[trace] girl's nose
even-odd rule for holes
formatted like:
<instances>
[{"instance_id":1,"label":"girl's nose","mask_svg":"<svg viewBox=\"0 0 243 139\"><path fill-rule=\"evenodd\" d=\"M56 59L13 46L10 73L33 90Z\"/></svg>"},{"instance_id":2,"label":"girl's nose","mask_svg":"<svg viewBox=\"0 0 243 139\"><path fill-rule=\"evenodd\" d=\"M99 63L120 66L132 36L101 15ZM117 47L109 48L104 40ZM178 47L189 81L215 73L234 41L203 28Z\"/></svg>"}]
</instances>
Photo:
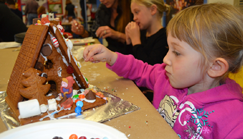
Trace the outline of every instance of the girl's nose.
<instances>
[{"instance_id":1,"label":"girl's nose","mask_svg":"<svg viewBox=\"0 0 243 139\"><path fill-rule=\"evenodd\" d=\"M133 21L137 20L136 19L136 16L133 16Z\"/></svg>"},{"instance_id":2,"label":"girl's nose","mask_svg":"<svg viewBox=\"0 0 243 139\"><path fill-rule=\"evenodd\" d=\"M163 60L163 64L164 63L167 65L171 65L171 63L169 59L169 50Z\"/></svg>"}]
</instances>

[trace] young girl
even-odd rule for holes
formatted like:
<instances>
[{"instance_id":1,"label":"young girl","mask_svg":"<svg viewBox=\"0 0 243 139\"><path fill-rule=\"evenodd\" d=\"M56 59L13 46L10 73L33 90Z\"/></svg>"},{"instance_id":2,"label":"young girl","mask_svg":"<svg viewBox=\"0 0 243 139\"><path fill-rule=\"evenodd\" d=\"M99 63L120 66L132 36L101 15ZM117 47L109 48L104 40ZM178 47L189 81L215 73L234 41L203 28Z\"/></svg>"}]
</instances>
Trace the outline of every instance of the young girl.
<instances>
[{"instance_id":1,"label":"young girl","mask_svg":"<svg viewBox=\"0 0 243 139\"><path fill-rule=\"evenodd\" d=\"M161 21L163 14L166 10L167 9L165 5L163 0L132 0L131 3L131 10L133 14L134 18L134 22L130 22L126 27L126 43L128 44L132 44L132 48L131 52L134 56L136 58L148 63L152 65L163 62L163 59L166 54L168 50L166 47L168 46L167 41L166 33L166 29L164 28L163 27Z\"/></svg>"},{"instance_id":2,"label":"young girl","mask_svg":"<svg viewBox=\"0 0 243 139\"><path fill-rule=\"evenodd\" d=\"M152 66L135 59L133 56L129 55L126 56L119 53L111 52L101 45L88 46L84 51L85 60L94 62L103 61L107 62L107 67L114 71L119 75L132 80L136 80L137 86L145 86L154 90L154 94L153 105L181 138L213 138L217 139L230 138L243 138L243 101L242 88L234 81L227 77L230 72L235 73L239 70L243 63L243 15L231 5L218 3L216 4L206 4L187 8L178 13L172 18L167 27L169 50L164 59L164 63Z\"/></svg>"}]
</instances>

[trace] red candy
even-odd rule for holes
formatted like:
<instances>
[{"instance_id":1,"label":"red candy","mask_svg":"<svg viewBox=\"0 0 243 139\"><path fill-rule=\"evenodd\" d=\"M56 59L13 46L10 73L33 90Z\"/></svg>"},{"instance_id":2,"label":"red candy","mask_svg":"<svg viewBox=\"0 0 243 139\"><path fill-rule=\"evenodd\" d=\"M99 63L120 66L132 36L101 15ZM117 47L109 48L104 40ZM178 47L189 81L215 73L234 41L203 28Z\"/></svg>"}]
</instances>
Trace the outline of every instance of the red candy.
<instances>
[{"instance_id":1,"label":"red candy","mask_svg":"<svg viewBox=\"0 0 243 139\"><path fill-rule=\"evenodd\" d=\"M84 136L82 136L77 139L88 139Z\"/></svg>"},{"instance_id":2,"label":"red candy","mask_svg":"<svg viewBox=\"0 0 243 139\"><path fill-rule=\"evenodd\" d=\"M74 72L73 67L69 65L67 68L67 73L72 74Z\"/></svg>"},{"instance_id":3,"label":"red candy","mask_svg":"<svg viewBox=\"0 0 243 139\"><path fill-rule=\"evenodd\" d=\"M69 139L78 139L78 136L75 134L71 134L73 135L70 135Z\"/></svg>"},{"instance_id":4,"label":"red candy","mask_svg":"<svg viewBox=\"0 0 243 139\"><path fill-rule=\"evenodd\" d=\"M41 24L43 25L47 23L50 23L48 16L45 17L41 19Z\"/></svg>"},{"instance_id":5,"label":"red candy","mask_svg":"<svg viewBox=\"0 0 243 139\"><path fill-rule=\"evenodd\" d=\"M76 104L78 101L82 101L80 99L76 99L75 102Z\"/></svg>"}]
</instances>

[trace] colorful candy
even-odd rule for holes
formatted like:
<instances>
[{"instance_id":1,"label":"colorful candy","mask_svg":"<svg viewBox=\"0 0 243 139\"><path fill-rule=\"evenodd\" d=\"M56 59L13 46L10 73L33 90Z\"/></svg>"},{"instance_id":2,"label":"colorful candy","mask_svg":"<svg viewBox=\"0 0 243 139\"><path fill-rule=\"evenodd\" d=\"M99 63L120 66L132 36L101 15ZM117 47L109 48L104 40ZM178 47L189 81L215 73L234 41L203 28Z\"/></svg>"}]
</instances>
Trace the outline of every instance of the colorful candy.
<instances>
[{"instance_id":1,"label":"colorful candy","mask_svg":"<svg viewBox=\"0 0 243 139\"><path fill-rule=\"evenodd\" d=\"M88 139L84 136L82 136L77 139Z\"/></svg>"},{"instance_id":2,"label":"colorful candy","mask_svg":"<svg viewBox=\"0 0 243 139\"><path fill-rule=\"evenodd\" d=\"M71 134L73 135L70 135L69 139L78 139L78 136L75 134Z\"/></svg>"},{"instance_id":3,"label":"colorful candy","mask_svg":"<svg viewBox=\"0 0 243 139\"><path fill-rule=\"evenodd\" d=\"M51 41L52 39L53 44L55 47L59 47L59 44L57 40L54 36L51 36Z\"/></svg>"}]
</instances>

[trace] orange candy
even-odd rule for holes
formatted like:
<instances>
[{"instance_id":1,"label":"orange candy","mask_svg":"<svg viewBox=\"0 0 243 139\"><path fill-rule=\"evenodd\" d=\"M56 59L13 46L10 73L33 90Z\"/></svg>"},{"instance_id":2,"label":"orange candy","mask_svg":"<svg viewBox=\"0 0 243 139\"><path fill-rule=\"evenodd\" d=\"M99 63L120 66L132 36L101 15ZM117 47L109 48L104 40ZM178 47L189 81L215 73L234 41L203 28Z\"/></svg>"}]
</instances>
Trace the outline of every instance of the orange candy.
<instances>
[{"instance_id":1,"label":"orange candy","mask_svg":"<svg viewBox=\"0 0 243 139\"><path fill-rule=\"evenodd\" d=\"M104 97L103 93L99 92L97 92L96 95L102 98Z\"/></svg>"},{"instance_id":2,"label":"orange candy","mask_svg":"<svg viewBox=\"0 0 243 139\"><path fill-rule=\"evenodd\" d=\"M70 135L69 139L78 139L78 136L75 134L71 134L73 135Z\"/></svg>"},{"instance_id":3,"label":"orange candy","mask_svg":"<svg viewBox=\"0 0 243 139\"><path fill-rule=\"evenodd\" d=\"M86 97L82 94L80 94L79 97L80 99L84 99Z\"/></svg>"}]
</instances>

